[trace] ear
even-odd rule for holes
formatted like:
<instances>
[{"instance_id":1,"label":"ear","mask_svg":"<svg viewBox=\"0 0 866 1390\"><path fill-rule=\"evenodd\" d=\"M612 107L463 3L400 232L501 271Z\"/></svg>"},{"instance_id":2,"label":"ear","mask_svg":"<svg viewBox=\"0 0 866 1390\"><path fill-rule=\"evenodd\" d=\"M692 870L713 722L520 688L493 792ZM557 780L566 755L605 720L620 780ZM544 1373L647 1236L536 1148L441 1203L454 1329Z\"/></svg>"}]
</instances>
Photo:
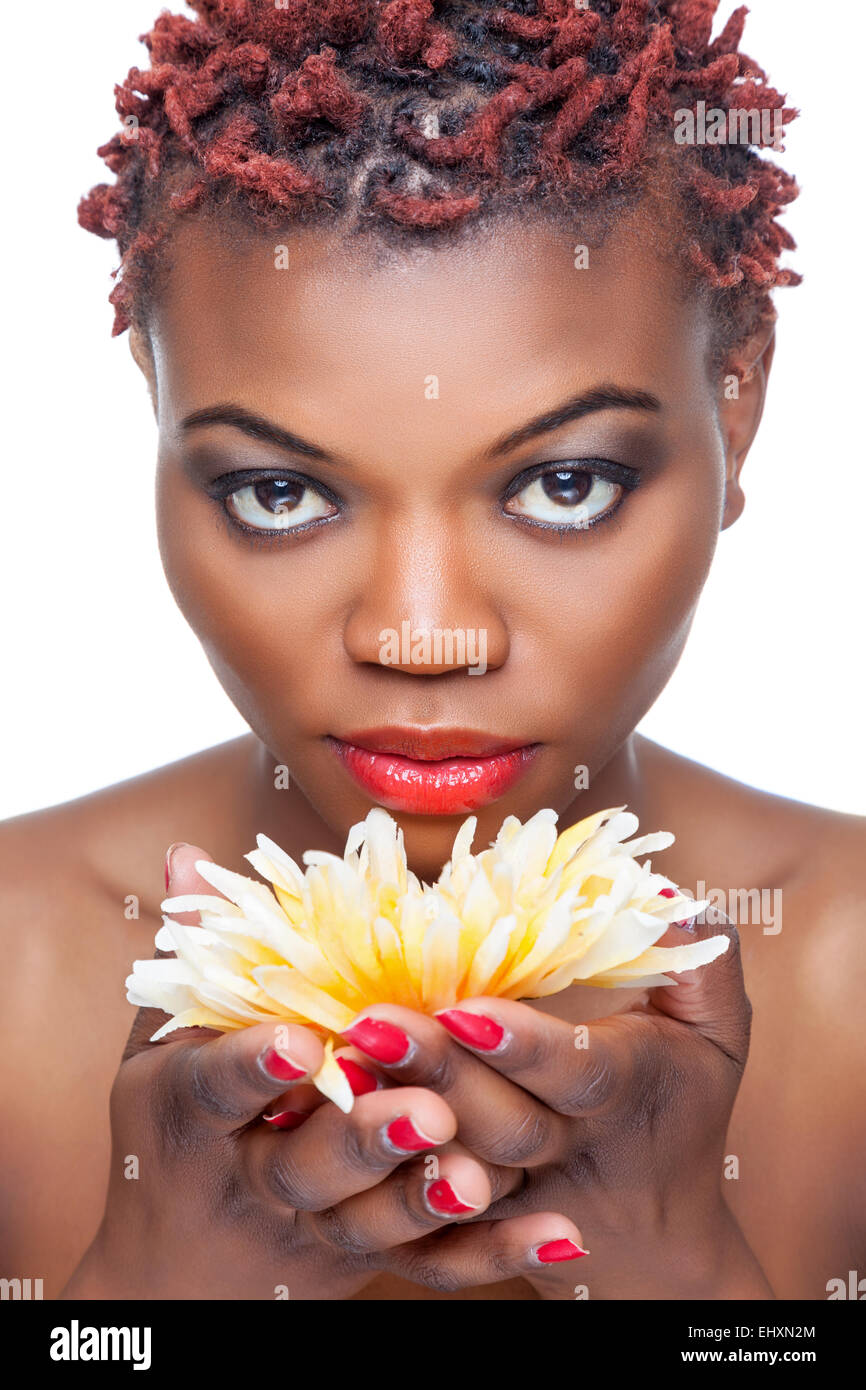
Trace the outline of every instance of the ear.
<instances>
[{"instance_id":1,"label":"ear","mask_svg":"<svg viewBox=\"0 0 866 1390\"><path fill-rule=\"evenodd\" d=\"M725 449L726 485L722 530L726 529L738 519L746 504L740 481L741 470L756 435L763 414L769 375L775 351L775 328L771 325L745 345L738 357L739 369L736 373L731 366L727 369L732 373L724 376L719 418Z\"/></svg>"},{"instance_id":2,"label":"ear","mask_svg":"<svg viewBox=\"0 0 866 1390\"><path fill-rule=\"evenodd\" d=\"M158 397L155 365L149 336L139 327L132 325L129 330L129 340L130 350L134 360L142 372L146 380L154 414L158 416Z\"/></svg>"}]
</instances>

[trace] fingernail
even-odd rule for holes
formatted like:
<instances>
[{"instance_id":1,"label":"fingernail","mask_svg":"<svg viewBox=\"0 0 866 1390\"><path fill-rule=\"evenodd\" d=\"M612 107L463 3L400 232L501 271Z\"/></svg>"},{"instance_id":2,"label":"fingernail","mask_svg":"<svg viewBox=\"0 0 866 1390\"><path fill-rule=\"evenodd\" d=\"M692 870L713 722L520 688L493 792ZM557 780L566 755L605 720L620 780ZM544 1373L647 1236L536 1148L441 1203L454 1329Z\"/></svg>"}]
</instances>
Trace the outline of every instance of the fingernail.
<instances>
[{"instance_id":1,"label":"fingernail","mask_svg":"<svg viewBox=\"0 0 866 1390\"><path fill-rule=\"evenodd\" d=\"M425 1136L418 1130L408 1116L400 1116L391 1122L387 1127L386 1132L389 1143L395 1148L403 1152L416 1152L441 1144L446 1141Z\"/></svg>"},{"instance_id":2,"label":"fingernail","mask_svg":"<svg viewBox=\"0 0 866 1390\"><path fill-rule=\"evenodd\" d=\"M671 924L678 927L694 932L697 920L697 916ZM659 890L659 896L667 898L673 898L677 896L676 890L670 887L665 887Z\"/></svg>"},{"instance_id":3,"label":"fingernail","mask_svg":"<svg viewBox=\"0 0 866 1390\"><path fill-rule=\"evenodd\" d=\"M262 1064L269 1075L275 1079L286 1081L296 1080L307 1074L307 1069L301 1066L283 1052L275 1048L268 1048L262 1058Z\"/></svg>"},{"instance_id":4,"label":"fingernail","mask_svg":"<svg viewBox=\"0 0 866 1390\"><path fill-rule=\"evenodd\" d=\"M447 1010L434 1015L457 1039L477 1049L485 1051L493 1051L500 1046L505 1036L505 1029L497 1022L484 1015L460 1010Z\"/></svg>"},{"instance_id":5,"label":"fingernail","mask_svg":"<svg viewBox=\"0 0 866 1390\"><path fill-rule=\"evenodd\" d=\"M287 1110L274 1115L263 1115L263 1119L275 1129L288 1130L296 1128L306 1120L312 1112L296 1112Z\"/></svg>"},{"instance_id":6,"label":"fingernail","mask_svg":"<svg viewBox=\"0 0 866 1390\"><path fill-rule=\"evenodd\" d=\"M354 1096L359 1096L374 1091L378 1088L378 1080L374 1075L351 1058L337 1057L337 1062L347 1078Z\"/></svg>"},{"instance_id":7,"label":"fingernail","mask_svg":"<svg viewBox=\"0 0 866 1390\"><path fill-rule=\"evenodd\" d=\"M543 1263L551 1263L569 1261L589 1254L590 1252L581 1248L569 1239L560 1239L547 1242L537 1247L534 1252L536 1259Z\"/></svg>"},{"instance_id":8,"label":"fingernail","mask_svg":"<svg viewBox=\"0 0 866 1390\"><path fill-rule=\"evenodd\" d=\"M386 1021L370 1017L361 1019L344 1032L343 1036L362 1051L384 1064L394 1064L405 1058L411 1047L410 1039L401 1029Z\"/></svg>"},{"instance_id":9,"label":"fingernail","mask_svg":"<svg viewBox=\"0 0 866 1390\"><path fill-rule=\"evenodd\" d=\"M175 852L182 847L187 842L175 842L170 846L166 852L165 861L165 890L168 892L170 884L172 868L172 859Z\"/></svg>"},{"instance_id":10,"label":"fingernail","mask_svg":"<svg viewBox=\"0 0 866 1390\"><path fill-rule=\"evenodd\" d=\"M455 1215L477 1210L479 1206L467 1203L460 1198L451 1184L448 1180L441 1178L429 1184L426 1190L426 1198L429 1205L438 1213L446 1215Z\"/></svg>"}]
</instances>

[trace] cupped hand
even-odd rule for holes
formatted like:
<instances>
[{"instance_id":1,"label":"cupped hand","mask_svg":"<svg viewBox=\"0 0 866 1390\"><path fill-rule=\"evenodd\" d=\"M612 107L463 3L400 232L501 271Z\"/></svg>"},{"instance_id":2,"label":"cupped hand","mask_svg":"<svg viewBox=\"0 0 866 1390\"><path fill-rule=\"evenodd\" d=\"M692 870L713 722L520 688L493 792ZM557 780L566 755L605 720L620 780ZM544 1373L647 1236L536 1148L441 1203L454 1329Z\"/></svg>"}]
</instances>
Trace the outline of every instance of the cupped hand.
<instances>
[{"instance_id":1,"label":"cupped hand","mask_svg":"<svg viewBox=\"0 0 866 1390\"><path fill-rule=\"evenodd\" d=\"M427 1088L447 1101L466 1149L491 1165L521 1173L521 1186L458 1228L390 1251L389 1268L409 1279L453 1289L492 1281L504 1250L501 1228L543 1212L552 1230L559 1213L563 1236L572 1222L584 1233L593 1256L578 1267L568 1243L537 1249L525 1275L543 1298L668 1298L772 1298L772 1293L721 1192L726 1133L749 1048L751 1009L744 987L737 930L724 920L720 924L669 928L661 946L724 933L730 939L726 953L704 968L678 976L679 983L653 989L647 1006L585 1025L571 1025L525 1003L495 998L470 999L434 1018L389 1004L367 1010L344 1035L394 1083Z\"/></svg>"},{"instance_id":2,"label":"cupped hand","mask_svg":"<svg viewBox=\"0 0 866 1390\"><path fill-rule=\"evenodd\" d=\"M360 1095L348 1116L332 1105L311 1102L309 1079L322 1063L322 1043L313 1031L297 1025L266 1023L219 1035L204 1029L186 1029L155 1044L148 1040L165 1019L157 1009L138 1012L111 1094L112 1155L109 1188L101 1227L61 1297L161 1299L226 1298L340 1299L350 1297L374 1277L390 1249L429 1235L470 1212L479 1212L516 1185L517 1175L494 1167L454 1142L457 1121L447 1101L428 1088L398 1085ZM174 852L169 892L174 896L203 891L193 864L204 852L188 845ZM293 1110L309 1117L290 1131L264 1119Z\"/></svg>"}]
</instances>

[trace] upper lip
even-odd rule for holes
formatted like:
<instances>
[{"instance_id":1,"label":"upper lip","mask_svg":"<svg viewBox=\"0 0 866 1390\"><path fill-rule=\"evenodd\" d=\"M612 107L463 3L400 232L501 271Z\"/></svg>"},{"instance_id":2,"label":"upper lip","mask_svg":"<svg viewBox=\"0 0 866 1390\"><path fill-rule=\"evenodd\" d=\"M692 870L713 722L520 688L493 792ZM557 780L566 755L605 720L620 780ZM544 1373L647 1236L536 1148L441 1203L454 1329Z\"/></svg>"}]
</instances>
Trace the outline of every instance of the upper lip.
<instances>
[{"instance_id":1,"label":"upper lip","mask_svg":"<svg viewBox=\"0 0 866 1390\"><path fill-rule=\"evenodd\" d=\"M488 757L511 752L531 745L530 741L523 739L504 739L482 731L441 726L432 728L383 726L349 732L339 737L339 741L352 744L372 752L398 755L419 761L435 761L455 757Z\"/></svg>"}]
</instances>

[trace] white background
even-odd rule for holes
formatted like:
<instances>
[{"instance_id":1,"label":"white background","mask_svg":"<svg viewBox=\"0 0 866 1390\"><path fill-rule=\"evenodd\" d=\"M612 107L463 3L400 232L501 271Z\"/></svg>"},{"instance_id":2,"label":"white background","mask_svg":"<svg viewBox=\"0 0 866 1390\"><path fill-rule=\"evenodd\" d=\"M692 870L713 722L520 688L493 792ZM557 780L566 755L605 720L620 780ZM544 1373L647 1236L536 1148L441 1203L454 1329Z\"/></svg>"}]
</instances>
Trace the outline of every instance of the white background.
<instances>
[{"instance_id":1,"label":"white background","mask_svg":"<svg viewBox=\"0 0 866 1390\"><path fill-rule=\"evenodd\" d=\"M77 228L75 210L82 191L109 176L93 151L117 128L111 89L133 63L147 64L136 36L152 26L159 0L46 0L4 11L5 190L9 201L3 225L7 348L2 563L3 672L0 702L0 816L71 798L235 735L246 727L221 690L167 591L156 548L152 493L155 429L143 381L130 360L126 336L111 340L108 293L116 249ZM799 177L804 193L786 219L800 245L793 262L808 276L802 288L779 293L780 339L767 414L744 476L747 504L743 518L724 534L686 655L642 728L652 738L753 785L843 810L863 812L863 581L864 461L861 437L864 247L859 202L863 140L861 63L866 41L865 7L853 1L820 9L818 44L815 0L752 0L744 50L755 55L803 114L791 128L783 161Z\"/></svg>"}]
</instances>

